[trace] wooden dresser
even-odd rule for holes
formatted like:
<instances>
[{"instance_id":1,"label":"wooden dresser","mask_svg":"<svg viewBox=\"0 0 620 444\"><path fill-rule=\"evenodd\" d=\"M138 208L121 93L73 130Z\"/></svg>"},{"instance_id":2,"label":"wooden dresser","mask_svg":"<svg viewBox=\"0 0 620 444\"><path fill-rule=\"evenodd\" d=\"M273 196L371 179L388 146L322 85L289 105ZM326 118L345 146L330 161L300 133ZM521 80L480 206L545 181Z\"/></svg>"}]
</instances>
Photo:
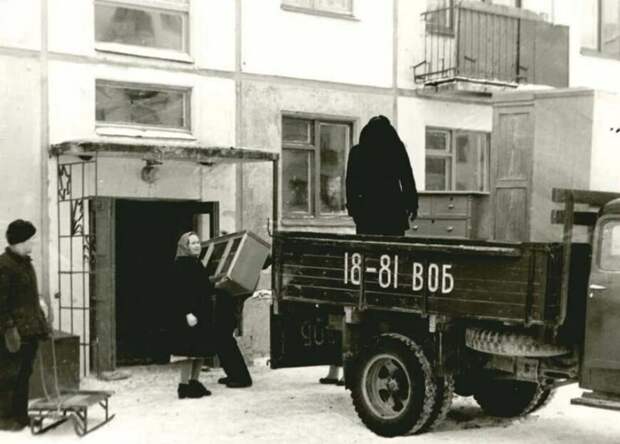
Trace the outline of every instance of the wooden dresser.
<instances>
[{"instance_id":1,"label":"wooden dresser","mask_svg":"<svg viewBox=\"0 0 620 444\"><path fill-rule=\"evenodd\" d=\"M469 239L486 239L490 237L489 222L489 193L473 192L460 192L456 191L446 192L436 192L420 191L419 196L419 204L418 217L410 224L410 228L404 235L415 237L451 237Z\"/></svg>"}]
</instances>

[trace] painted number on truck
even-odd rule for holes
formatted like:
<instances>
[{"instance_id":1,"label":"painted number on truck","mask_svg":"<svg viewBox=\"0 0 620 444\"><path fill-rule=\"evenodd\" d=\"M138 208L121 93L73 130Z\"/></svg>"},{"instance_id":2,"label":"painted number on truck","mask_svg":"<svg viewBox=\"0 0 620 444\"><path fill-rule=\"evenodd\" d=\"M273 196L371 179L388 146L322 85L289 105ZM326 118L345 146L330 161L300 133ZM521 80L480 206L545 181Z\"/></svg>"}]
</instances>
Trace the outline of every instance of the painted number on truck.
<instances>
[{"instance_id":1,"label":"painted number on truck","mask_svg":"<svg viewBox=\"0 0 620 444\"><path fill-rule=\"evenodd\" d=\"M369 275L376 275L378 284L382 288L398 288L399 259L398 255L390 255L384 254L379 257L379 267L364 267L362 257L360 253L351 253L345 252L344 257L344 269L343 282L347 285L361 285L362 271ZM440 292L444 294L452 293L454 286L454 278L451 272L452 266L451 264L428 263L425 268L425 264L414 261L410 268L412 275L411 291L419 291L426 287L431 292ZM406 269L406 265L403 265L403 269Z\"/></svg>"}]
</instances>

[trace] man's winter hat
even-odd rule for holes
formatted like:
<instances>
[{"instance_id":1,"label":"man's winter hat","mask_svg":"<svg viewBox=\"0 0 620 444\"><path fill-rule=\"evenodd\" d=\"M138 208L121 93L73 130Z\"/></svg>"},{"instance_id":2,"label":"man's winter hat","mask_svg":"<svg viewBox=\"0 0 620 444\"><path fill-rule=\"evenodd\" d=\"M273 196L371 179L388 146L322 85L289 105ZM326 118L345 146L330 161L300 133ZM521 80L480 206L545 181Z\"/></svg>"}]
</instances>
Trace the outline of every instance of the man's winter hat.
<instances>
[{"instance_id":1,"label":"man's winter hat","mask_svg":"<svg viewBox=\"0 0 620 444\"><path fill-rule=\"evenodd\" d=\"M9 245L14 245L25 241L29 239L36 233L36 229L33 224L27 221L21 219L17 219L9 224L6 233L6 238Z\"/></svg>"}]
</instances>

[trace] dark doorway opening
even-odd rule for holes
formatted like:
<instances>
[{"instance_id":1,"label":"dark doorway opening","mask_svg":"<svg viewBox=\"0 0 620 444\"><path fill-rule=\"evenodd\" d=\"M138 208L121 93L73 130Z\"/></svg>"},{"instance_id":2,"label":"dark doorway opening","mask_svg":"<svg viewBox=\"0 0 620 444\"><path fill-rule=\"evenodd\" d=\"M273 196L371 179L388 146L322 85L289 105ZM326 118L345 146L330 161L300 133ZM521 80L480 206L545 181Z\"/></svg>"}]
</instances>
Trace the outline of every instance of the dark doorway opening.
<instances>
[{"instance_id":1,"label":"dark doorway opening","mask_svg":"<svg viewBox=\"0 0 620 444\"><path fill-rule=\"evenodd\" d=\"M167 319L166 314L175 300L168 282L169 271L175 256L177 241L181 234L190 230L199 231L203 239L214 236L218 229L218 204L211 202L163 201L146 201L117 199L115 211L115 262L116 280L115 303L116 325L116 361L120 365L159 363L168 361L166 334Z\"/></svg>"}]
</instances>

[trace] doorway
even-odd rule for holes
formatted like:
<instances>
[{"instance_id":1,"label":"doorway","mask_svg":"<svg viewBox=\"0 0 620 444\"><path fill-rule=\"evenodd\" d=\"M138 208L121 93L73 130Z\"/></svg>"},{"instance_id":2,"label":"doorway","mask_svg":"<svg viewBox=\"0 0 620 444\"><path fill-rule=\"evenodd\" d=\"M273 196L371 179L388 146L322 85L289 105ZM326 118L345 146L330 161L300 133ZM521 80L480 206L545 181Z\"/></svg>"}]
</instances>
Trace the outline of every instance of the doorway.
<instances>
[{"instance_id":1,"label":"doorway","mask_svg":"<svg viewBox=\"0 0 620 444\"><path fill-rule=\"evenodd\" d=\"M158 201L115 199L114 224L114 238L115 300L116 364L121 365L148 364L168 362L166 316L173 300L172 291L167 278L175 256L177 240L182 233L193 230L198 232L204 240L218 233L218 204L213 202Z\"/></svg>"}]
</instances>

